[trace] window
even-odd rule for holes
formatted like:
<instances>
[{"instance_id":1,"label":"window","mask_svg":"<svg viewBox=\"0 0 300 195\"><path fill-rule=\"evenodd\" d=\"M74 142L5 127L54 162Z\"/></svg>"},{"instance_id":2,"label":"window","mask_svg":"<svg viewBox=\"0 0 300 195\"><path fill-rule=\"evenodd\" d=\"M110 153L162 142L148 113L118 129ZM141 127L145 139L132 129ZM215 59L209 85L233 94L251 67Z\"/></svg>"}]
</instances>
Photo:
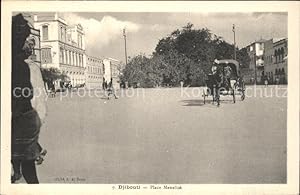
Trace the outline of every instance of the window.
<instances>
[{"instance_id":1,"label":"window","mask_svg":"<svg viewBox=\"0 0 300 195\"><path fill-rule=\"evenodd\" d=\"M79 66L81 66L81 55L79 53Z\"/></svg>"},{"instance_id":2,"label":"window","mask_svg":"<svg viewBox=\"0 0 300 195\"><path fill-rule=\"evenodd\" d=\"M42 34L43 40L48 40L48 27L49 26L45 25L43 26L42 27Z\"/></svg>"},{"instance_id":3,"label":"window","mask_svg":"<svg viewBox=\"0 0 300 195\"><path fill-rule=\"evenodd\" d=\"M63 41L64 34L63 33L63 27L61 25L60 30L60 40Z\"/></svg>"},{"instance_id":4,"label":"window","mask_svg":"<svg viewBox=\"0 0 300 195\"><path fill-rule=\"evenodd\" d=\"M72 64L71 59L71 51L68 52L69 56L69 64L71 65Z\"/></svg>"},{"instance_id":5,"label":"window","mask_svg":"<svg viewBox=\"0 0 300 195\"><path fill-rule=\"evenodd\" d=\"M70 63L68 61L68 51L66 49L65 54L65 56L66 64Z\"/></svg>"},{"instance_id":6,"label":"window","mask_svg":"<svg viewBox=\"0 0 300 195\"><path fill-rule=\"evenodd\" d=\"M68 42L66 40L66 28L63 29L64 35L64 42Z\"/></svg>"},{"instance_id":7,"label":"window","mask_svg":"<svg viewBox=\"0 0 300 195\"><path fill-rule=\"evenodd\" d=\"M79 34L78 37L78 47L81 48L82 48L82 35Z\"/></svg>"},{"instance_id":8,"label":"window","mask_svg":"<svg viewBox=\"0 0 300 195\"><path fill-rule=\"evenodd\" d=\"M63 51L62 53L62 48L60 48L59 53L59 62L62 63L62 57Z\"/></svg>"},{"instance_id":9,"label":"window","mask_svg":"<svg viewBox=\"0 0 300 195\"><path fill-rule=\"evenodd\" d=\"M79 54L75 53L75 65L78 66L78 55Z\"/></svg>"},{"instance_id":10,"label":"window","mask_svg":"<svg viewBox=\"0 0 300 195\"><path fill-rule=\"evenodd\" d=\"M41 51L42 64L52 63L51 48L42 48Z\"/></svg>"},{"instance_id":11,"label":"window","mask_svg":"<svg viewBox=\"0 0 300 195\"><path fill-rule=\"evenodd\" d=\"M264 49L264 44L262 42L259 46L259 49L262 50Z\"/></svg>"},{"instance_id":12,"label":"window","mask_svg":"<svg viewBox=\"0 0 300 195\"><path fill-rule=\"evenodd\" d=\"M284 59L283 61L284 55L284 48L281 48L281 57L282 55L281 60L283 63Z\"/></svg>"}]
</instances>

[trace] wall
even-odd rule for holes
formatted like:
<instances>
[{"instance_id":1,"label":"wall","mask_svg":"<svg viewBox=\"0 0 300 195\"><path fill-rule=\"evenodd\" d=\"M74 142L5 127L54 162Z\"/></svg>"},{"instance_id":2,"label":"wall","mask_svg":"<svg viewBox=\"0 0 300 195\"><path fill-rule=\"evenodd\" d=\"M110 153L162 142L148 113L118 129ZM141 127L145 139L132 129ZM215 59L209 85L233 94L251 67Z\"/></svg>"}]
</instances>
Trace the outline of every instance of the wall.
<instances>
[{"instance_id":1,"label":"wall","mask_svg":"<svg viewBox=\"0 0 300 195\"><path fill-rule=\"evenodd\" d=\"M98 88L102 88L103 78L103 66L102 59L90 56L87 56L87 62L85 72L86 83L86 87L90 89Z\"/></svg>"},{"instance_id":2,"label":"wall","mask_svg":"<svg viewBox=\"0 0 300 195\"><path fill-rule=\"evenodd\" d=\"M109 59L105 59L103 60L104 68L105 70L104 69L105 73L104 71L104 76L105 80L109 82L112 77L110 76L112 76L111 73L111 63Z\"/></svg>"}]
</instances>

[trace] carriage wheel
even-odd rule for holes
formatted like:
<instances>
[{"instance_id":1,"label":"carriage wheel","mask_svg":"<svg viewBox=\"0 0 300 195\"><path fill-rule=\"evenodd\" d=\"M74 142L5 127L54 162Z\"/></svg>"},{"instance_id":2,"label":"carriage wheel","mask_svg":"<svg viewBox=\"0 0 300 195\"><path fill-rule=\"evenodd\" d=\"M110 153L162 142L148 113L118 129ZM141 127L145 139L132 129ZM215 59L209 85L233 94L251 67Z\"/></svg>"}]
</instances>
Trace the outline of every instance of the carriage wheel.
<instances>
[{"instance_id":1,"label":"carriage wheel","mask_svg":"<svg viewBox=\"0 0 300 195\"><path fill-rule=\"evenodd\" d=\"M232 89L233 102L233 103L237 102L235 100L235 91L236 90Z\"/></svg>"},{"instance_id":2,"label":"carriage wheel","mask_svg":"<svg viewBox=\"0 0 300 195\"><path fill-rule=\"evenodd\" d=\"M217 106L220 106L220 97L218 93L215 98L217 102Z\"/></svg>"},{"instance_id":3,"label":"carriage wheel","mask_svg":"<svg viewBox=\"0 0 300 195\"><path fill-rule=\"evenodd\" d=\"M203 89L203 98L204 102L203 100L204 104L206 103L205 100L206 98L205 89Z\"/></svg>"},{"instance_id":4,"label":"carriage wheel","mask_svg":"<svg viewBox=\"0 0 300 195\"><path fill-rule=\"evenodd\" d=\"M242 92L241 97L242 102L245 98L245 91L244 90L240 91Z\"/></svg>"},{"instance_id":5,"label":"carriage wheel","mask_svg":"<svg viewBox=\"0 0 300 195\"><path fill-rule=\"evenodd\" d=\"M213 89L213 100L217 102L217 106L220 106L220 97L219 90L215 89L217 88L215 86Z\"/></svg>"},{"instance_id":6,"label":"carriage wheel","mask_svg":"<svg viewBox=\"0 0 300 195\"><path fill-rule=\"evenodd\" d=\"M242 102L245 98L245 84L243 82L241 91L242 93L241 98Z\"/></svg>"}]
</instances>

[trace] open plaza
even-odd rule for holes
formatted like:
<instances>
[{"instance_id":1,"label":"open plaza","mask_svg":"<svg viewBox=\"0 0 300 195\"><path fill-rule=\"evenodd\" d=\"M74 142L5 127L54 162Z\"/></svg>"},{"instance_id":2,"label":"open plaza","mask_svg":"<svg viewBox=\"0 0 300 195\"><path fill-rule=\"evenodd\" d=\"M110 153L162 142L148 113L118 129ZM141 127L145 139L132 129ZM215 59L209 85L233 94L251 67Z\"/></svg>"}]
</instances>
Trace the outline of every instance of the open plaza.
<instances>
[{"instance_id":1,"label":"open plaza","mask_svg":"<svg viewBox=\"0 0 300 195\"><path fill-rule=\"evenodd\" d=\"M125 89L117 91L118 99L107 100L105 94L93 97L83 96L73 91L73 95L59 94L54 98L48 97L48 114L46 121L41 130L40 143L49 151L42 165L38 166L38 175L41 183L101 183L105 184L116 183L179 183L183 184L210 183L285 183L287 179L286 153L287 137L287 86L245 86L249 91L244 101L240 100L237 94L235 105L230 96L221 96L220 107L214 105L209 97L204 105L201 93L195 93L203 88L185 88ZM268 93L259 95L264 90ZM274 95L277 87L278 95Z\"/></svg>"}]
</instances>

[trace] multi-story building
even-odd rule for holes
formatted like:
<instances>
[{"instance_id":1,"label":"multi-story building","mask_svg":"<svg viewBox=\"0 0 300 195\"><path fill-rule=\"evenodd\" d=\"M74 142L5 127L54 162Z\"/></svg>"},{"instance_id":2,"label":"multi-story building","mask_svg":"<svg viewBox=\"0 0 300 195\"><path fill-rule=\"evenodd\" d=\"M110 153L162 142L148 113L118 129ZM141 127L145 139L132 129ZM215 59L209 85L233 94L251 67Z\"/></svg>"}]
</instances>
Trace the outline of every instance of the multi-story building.
<instances>
[{"instance_id":1,"label":"multi-story building","mask_svg":"<svg viewBox=\"0 0 300 195\"><path fill-rule=\"evenodd\" d=\"M278 39L271 39L265 42L265 52L264 56L265 60L265 75L271 83L286 84L287 82L288 74L287 57L288 53L287 38L282 38Z\"/></svg>"},{"instance_id":2,"label":"multi-story building","mask_svg":"<svg viewBox=\"0 0 300 195\"><path fill-rule=\"evenodd\" d=\"M115 89L119 89L120 87L120 61L119 61L115 59L109 58L105 58L103 61L104 67L104 71L103 69L104 75L104 77L107 82L111 82L110 81L112 77L113 82L113 86Z\"/></svg>"},{"instance_id":3,"label":"multi-story building","mask_svg":"<svg viewBox=\"0 0 300 195\"><path fill-rule=\"evenodd\" d=\"M104 74L104 66L103 61L102 59L91 56L87 56L87 61L86 65L87 65L85 74L86 76L86 87L89 89L97 88L101 88L102 86Z\"/></svg>"},{"instance_id":4,"label":"multi-story building","mask_svg":"<svg viewBox=\"0 0 300 195\"><path fill-rule=\"evenodd\" d=\"M250 58L249 68L252 73L253 73L252 78L253 82L256 79L257 84L258 83L262 82L262 78L264 77L264 44L266 40L262 39L259 40L254 42L247 46L247 51Z\"/></svg>"},{"instance_id":5,"label":"multi-story building","mask_svg":"<svg viewBox=\"0 0 300 195\"><path fill-rule=\"evenodd\" d=\"M80 24L71 26L70 27L67 23L58 13L52 14L45 13L41 13L34 16L34 27L40 30L41 34L41 61L42 67L53 67L59 69L61 72L66 74L69 78L73 86L85 83L85 69L86 65L85 42L85 37L83 29Z\"/></svg>"}]
</instances>

